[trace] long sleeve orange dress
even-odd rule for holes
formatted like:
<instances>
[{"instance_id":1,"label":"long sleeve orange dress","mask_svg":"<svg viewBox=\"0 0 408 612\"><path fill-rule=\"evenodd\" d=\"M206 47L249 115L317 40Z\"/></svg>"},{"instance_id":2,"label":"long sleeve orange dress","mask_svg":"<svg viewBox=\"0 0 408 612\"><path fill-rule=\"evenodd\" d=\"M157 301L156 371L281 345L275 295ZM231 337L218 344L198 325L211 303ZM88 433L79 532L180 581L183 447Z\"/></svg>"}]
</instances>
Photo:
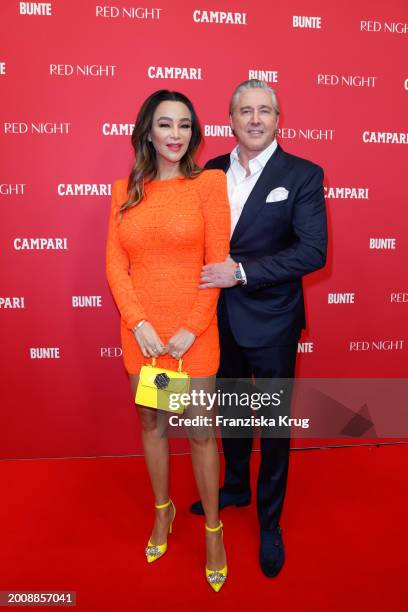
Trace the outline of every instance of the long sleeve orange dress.
<instances>
[{"instance_id":1,"label":"long sleeve orange dress","mask_svg":"<svg viewBox=\"0 0 408 612\"><path fill-rule=\"evenodd\" d=\"M182 327L194 333L197 337L191 348L183 355L183 368L191 377L203 377L216 374L219 363L219 344L216 311L219 289L199 289L200 275L203 264L224 261L229 252L230 216L225 173L218 170L206 170L193 180L183 177L160 181L156 180L146 184L144 198L139 204L123 213L121 222L118 213L121 204L127 200L127 179L114 181L112 192L112 204L108 231L106 264L108 281L121 316L121 337L125 368L130 373L139 374L141 366L150 362L142 353L132 331L133 327L142 319L148 320L165 344ZM177 360L167 354L158 358L157 365L164 368L177 369Z\"/></svg>"}]
</instances>

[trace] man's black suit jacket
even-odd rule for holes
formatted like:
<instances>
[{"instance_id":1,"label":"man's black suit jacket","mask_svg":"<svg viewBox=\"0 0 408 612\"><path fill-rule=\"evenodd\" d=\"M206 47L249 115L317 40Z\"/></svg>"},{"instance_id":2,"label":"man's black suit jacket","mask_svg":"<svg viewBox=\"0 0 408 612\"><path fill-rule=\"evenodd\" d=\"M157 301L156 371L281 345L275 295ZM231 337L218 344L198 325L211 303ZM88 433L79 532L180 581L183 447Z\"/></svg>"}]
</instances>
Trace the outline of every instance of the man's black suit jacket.
<instances>
[{"instance_id":1,"label":"man's black suit jacket","mask_svg":"<svg viewBox=\"0 0 408 612\"><path fill-rule=\"evenodd\" d=\"M247 279L247 286L240 285L223 290L222 302L227 309L229 321L237 343L244 347L257 347L289 345L298 341L301 330L305 325L305 316L302 283L303 276L324 266L326 258L327 240L327 229L323 183L323 170L311 162L287 153L279 145L268 161L246 202L236 227L231 237L230 254L235 261L243 264ZM230 164L230 154L211 159L206 165L206 169L221 169L227 172ZM269 192L281 186L289 192L286 200L270 203L266 202Z\"/></svg>"}]
</instances>

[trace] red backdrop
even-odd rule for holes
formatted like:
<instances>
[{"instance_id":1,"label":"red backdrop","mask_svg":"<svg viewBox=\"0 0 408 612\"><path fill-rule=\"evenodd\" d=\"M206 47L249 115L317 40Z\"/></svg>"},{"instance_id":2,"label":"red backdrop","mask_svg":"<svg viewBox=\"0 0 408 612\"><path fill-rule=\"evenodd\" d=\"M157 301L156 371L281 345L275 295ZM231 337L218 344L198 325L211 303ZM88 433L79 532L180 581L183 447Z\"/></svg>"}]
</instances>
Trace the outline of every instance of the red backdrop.
<instances>
[{"instance_id":1,"label":"red backdrop","mask_svg":"<svg viewBox=\"0 0 408 612\"><path fill-rule=\"evenodd\" d=\"M28 457L110 455L140 452L138 424L120 354L118 315L105 279L104 257L110 186L114 179L127 176L133 159L129 136L140 104L149 93L160 88L178 89L192 98L207 136L198 161L232 150L235 142L227 133L229 96L235 85L251 76L262 76L276 89L282 107L280 143L287 151L313 160L325 168L330 237L327 268L305 279L308 325L300 346L298 374L307 377L405 377L407 372L406 317L408 306L407 265L407 105L408 91L407 42L408 20L406 0L346 0L339 4L319 0L241 1L198 2L175 0L149 1L140 6L130 0L104 4L89 0L26 2L7 0L1 6L0 88L2 104L0 122L2 152L0 184L1 224L1 275L0 300L2 382L1 457Z\"/></svg>"}]
</instances>

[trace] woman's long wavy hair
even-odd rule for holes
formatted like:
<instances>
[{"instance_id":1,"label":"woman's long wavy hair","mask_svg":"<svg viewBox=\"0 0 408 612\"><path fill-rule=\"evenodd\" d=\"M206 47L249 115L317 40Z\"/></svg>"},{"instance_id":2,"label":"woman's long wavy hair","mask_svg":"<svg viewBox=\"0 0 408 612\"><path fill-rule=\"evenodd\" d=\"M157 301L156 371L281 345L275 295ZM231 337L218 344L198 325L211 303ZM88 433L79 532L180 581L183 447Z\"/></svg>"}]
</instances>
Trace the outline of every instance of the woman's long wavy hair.
<instances>
[{"instance_id":1,"label":"woman's long wavy hair","mask_svg":"<svg viewBox=\"0 0 408 612\"><path fill-rule=\"evenodd\" d=\"M167 90L158 90L146 99L139 111L133 131L131 140L135 153L135 161L128 179L128 199L119 208L120 218L124 212L140 203L144 196L145 184L156 177L158 168L156 154L153 143L148 140L152 127L154 113L159 104L164 101L176 101L185 104L191 113L192 131L191 139L186 152L180 162L180 170L183 176L193 179L203 171L194 161L194 156L202 140L202 134L198 118L192 103L186 96L178 92Z\"/></svg>"}]
</instances>

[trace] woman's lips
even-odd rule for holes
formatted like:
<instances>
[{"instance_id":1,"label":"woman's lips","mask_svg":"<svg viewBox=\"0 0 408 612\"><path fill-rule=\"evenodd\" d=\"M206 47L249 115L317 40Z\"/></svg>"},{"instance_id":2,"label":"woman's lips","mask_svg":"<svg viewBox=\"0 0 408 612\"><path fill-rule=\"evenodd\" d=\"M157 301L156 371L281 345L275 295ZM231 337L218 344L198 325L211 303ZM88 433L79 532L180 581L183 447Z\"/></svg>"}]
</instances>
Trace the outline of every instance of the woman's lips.
<instances>
[{"instance_id":1,"label":"woman's lips","mask_svg":"<svg viewBox=\"0 0 408 612\"><path fill-rule=\"evenodd\" d=\"M167 147L173 151L179 151L182 147L182 145L180 144L168 144Z\"/></svg>"}]
</instances>

